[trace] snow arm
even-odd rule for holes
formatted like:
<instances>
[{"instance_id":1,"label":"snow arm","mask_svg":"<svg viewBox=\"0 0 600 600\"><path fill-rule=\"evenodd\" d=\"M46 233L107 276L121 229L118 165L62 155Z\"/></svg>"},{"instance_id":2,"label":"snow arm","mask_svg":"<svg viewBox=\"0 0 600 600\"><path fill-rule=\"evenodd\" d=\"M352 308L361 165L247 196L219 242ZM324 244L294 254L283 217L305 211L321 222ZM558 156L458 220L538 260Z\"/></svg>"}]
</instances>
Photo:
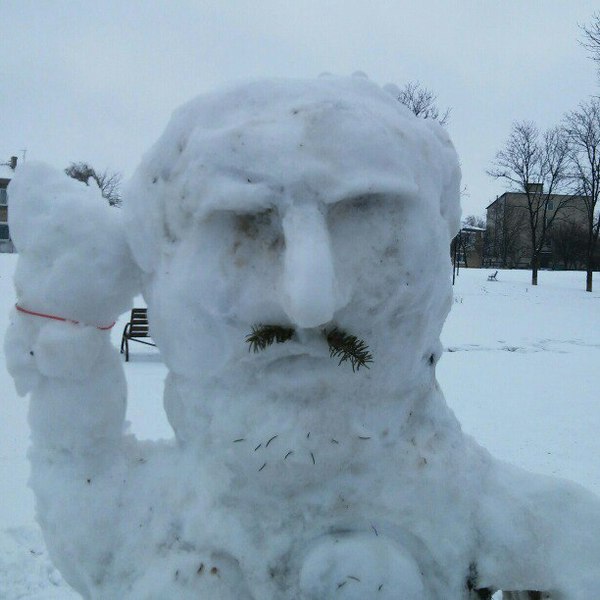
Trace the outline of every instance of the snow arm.
<instances>
[{"instance_id":1,"label":"snow arm","mask_svg":"<svg viewBox=\"0 0 600 600\"><path fill-rule=\"evenodd\" d=\"M133 296L139 289L138 270L130 255L119 210L108 206L97 187L85 185L46 165L31 163L20 168L9 187L11 234L19 253L15 277L17 302L5 340L8 367L20 395L32 392L30 416L34 446L72 451L101 442L115 441L121 434L125 403L125 384L121 366L110 343L108 326L131 305Z\"/></svg>"},{"instance_id":2,"label":"snow arm","mask_svg":"<svg viewBox=\"0 0 600 600\"><path fill-rule=\"evenodd\" d=\"M119 210L108 206L97 187L85 185L46 165L29 163L19 168L9 187L11 234L19 253L15 277L17 301L5 339L7 365L20 395L30 394L29 421L31 429L31 486L35 493L37 518L43 530L51 557L69 583L86 597L105 578L115 544L115 527L118 521L118 499L126 482L127 464L123 432L126 403L126 383L118 351L111 345L109 325L130 306L140 287L138 269L131 257Z\"/></svg>"},{"instance_id":3,"label":"snow arm","mask_svg":"<svg viewBox=\"0 0 600 600\"><path fill-rule=\"evenodd\" d=\"M513 590L537 590L549 592L549 598L560 600L590 600L597 597L600 586L600 500L586 489L565 480L529 473L507 464L496 462L486 486L486 492L480 497L479 531L484 542L477 566L482 583L494 589ZM519 598L527 596L511 596L504 594L509 598Z\"/></svg>"}]
</instances>

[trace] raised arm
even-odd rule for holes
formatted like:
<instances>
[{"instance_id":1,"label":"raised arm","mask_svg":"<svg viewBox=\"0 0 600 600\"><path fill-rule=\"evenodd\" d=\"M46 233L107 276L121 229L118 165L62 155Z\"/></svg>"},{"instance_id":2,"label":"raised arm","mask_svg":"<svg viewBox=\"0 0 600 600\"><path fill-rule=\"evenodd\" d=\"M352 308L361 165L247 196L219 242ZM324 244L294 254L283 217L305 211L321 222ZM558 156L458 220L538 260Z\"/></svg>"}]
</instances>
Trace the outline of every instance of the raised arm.
<instances>
[{"instance_id":1,"label":"raised arm","mask_svg":"<svg viewBox=\"0 0 600 600\"><path fill-rule=\"evenodd\" d=\"M97 187L87 186L44 164L27 164L19 169L9 188L11 233L19 254L15 278L17 301L5 339L7 364L20 396L30 393L31 459L32 469L31 484L36 496L37 517L45 532L51 555L70 583L82 592L90 588L90 579L101 575L72 568L71 555L89 555L88 563L102 569L103 557L111 553L111 534L119 485L113 474L122 468L123 429L126 401L126 385L119 354L110 342L110 326L130 305L139 288L137 268L130 255L119 210L108 206ZM93 549L89 547L90 531L95 532Z\"/></svg>"}]
</instances>

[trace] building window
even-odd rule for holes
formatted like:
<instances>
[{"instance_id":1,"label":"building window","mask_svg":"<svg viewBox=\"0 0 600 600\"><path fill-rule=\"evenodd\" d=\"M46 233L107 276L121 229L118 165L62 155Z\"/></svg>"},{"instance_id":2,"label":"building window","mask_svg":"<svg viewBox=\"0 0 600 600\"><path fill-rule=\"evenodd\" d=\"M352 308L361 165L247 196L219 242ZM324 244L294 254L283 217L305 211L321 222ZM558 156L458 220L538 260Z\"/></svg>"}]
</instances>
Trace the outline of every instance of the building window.
<instances>
[{"instance_id":1,"label":"building window","mask_svg":"<svg viewBox=\"0 0 600 600\"><path fill-rule=\"evenodd\" d=\"M8 199L7 190L3 188L1 189L0 190L0 205L7 205Z\"/></svg>"},{"instance_id":2,"label":"building window","mask_svg":"<svg viewBox=\"0 0 600 600\"><path fill-rule=\"evenodd\" d=\"M551 200L549 200L547 206L548 210L554 210L554 202Z\"/></svg>"},{"instance_id":3,"label":"building window","mask_svg":"<svg viewBox=\"0 0 600 600\"><path fill-rule=\"evenodd\" d=\"M0 241L7 241L10 239L9 232L9 227L7 223L1 222L0 223Z\"/></svg>"}]
</instances>

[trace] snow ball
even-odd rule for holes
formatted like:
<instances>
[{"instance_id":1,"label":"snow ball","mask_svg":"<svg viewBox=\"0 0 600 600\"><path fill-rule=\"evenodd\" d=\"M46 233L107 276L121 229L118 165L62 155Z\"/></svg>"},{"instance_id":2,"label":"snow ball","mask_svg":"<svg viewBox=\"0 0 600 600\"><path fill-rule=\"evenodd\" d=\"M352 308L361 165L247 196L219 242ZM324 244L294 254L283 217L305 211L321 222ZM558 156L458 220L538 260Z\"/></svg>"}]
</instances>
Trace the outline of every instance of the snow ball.
<instances>
[{"instance_id":1,"label":"snow ball","mask_svg":"<svg viewBox=\"0 0 600 600\"><path fill-rule=\"evenodd\" d=\"M11 209L9 217L12 236L20 256L15 276L15 284L19 301L25 309L59 316L91 325L107 326L131 305L132 298L139 285L137 269L131 259L125 238L120 210L110 207L97 186L87 186L44 164L31 162L20 166L10 184Z\"/></svg>"}]
</instances>

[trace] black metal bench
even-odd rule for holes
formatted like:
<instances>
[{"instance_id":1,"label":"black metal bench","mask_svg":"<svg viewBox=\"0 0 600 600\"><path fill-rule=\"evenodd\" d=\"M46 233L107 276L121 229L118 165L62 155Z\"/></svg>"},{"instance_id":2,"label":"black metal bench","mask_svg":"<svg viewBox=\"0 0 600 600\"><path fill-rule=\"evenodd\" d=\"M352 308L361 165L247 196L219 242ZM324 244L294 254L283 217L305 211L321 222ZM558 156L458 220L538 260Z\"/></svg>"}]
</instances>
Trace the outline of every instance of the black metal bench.
<instances>
[{"instance_id":1,"label":"black metal bench","mask_svg":"<svg viewBox=\"0 0 600 600\"><path fill-rule=\"evenodd\" d=\"M488 281L497 281L497 279L498 271L495 271L495 273L489 275L488 277Z\"/></svg>"},{"instance_id":2,"label":"black metal bench","mask_svg":"<svg viewBox=\"0 0 600 600\"><path fill-rule=\"evenodd\" d=\"M129 362L129 340L152 346L157 346L154 342L148 340L151 336L149 331L149 327L147 315L147 308L133 308L131 311L130 321L125 326L122 337L120 353L125 353L125 360Z\"/></svg>"}]
</instances>

